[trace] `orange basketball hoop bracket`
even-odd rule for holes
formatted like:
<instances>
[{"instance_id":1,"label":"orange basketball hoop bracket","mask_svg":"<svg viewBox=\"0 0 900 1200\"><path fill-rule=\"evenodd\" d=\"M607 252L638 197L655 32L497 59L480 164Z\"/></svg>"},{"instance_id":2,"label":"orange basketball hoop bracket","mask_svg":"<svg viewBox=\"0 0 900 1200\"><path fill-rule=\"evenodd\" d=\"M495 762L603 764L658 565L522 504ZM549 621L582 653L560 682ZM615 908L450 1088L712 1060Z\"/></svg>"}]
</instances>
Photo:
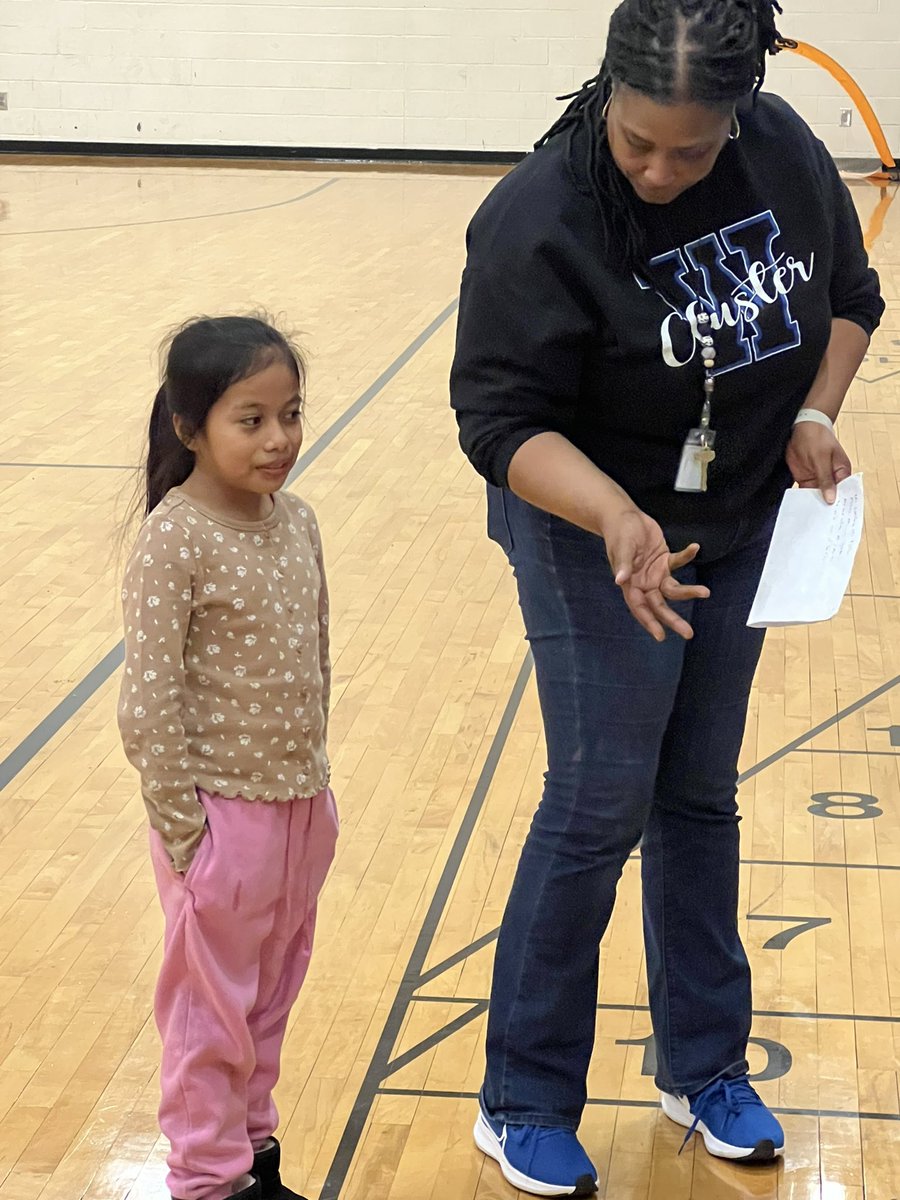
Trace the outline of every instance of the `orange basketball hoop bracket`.
<instances>
[{"instance_id":1,"label":"orange basketball hoop bracket","mask_svg":"<svg viewBox=\"0 0 900 1200\"><path fill-rule=\"evenodd\" d=\"M822 67L841 85L854 102L865 123L881 162L881 173L894 182L900 182L900 169L889 147L884 132L872 106L860 87L852 77L835 59L812 45L791 39L782 38L778 48L796 53Z\"/></svg>"}]
</instances>

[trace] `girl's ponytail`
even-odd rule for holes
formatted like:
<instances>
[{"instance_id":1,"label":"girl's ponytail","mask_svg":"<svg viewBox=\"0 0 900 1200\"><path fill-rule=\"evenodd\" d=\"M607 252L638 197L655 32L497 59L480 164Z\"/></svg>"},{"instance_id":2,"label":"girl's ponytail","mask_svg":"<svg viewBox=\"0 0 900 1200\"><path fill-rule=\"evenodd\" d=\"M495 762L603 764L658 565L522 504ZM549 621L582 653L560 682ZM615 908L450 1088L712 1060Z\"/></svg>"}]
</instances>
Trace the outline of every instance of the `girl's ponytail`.
<instances>
[{"instance_id":1,"label":"girl's ponytail","mask_svg":"<svg viewBox=\"0 0 900 1200\"><path fill-rule=\"evenodd\" d=\"M145 473L145 488L144 515L148 515L154 510L170 489L185 482L194 468L194 454L183 443L177 435L167 398L167 389L165 381L159 388L154 401L149 422L148 445Z\"/></svg>"}]
</instances>

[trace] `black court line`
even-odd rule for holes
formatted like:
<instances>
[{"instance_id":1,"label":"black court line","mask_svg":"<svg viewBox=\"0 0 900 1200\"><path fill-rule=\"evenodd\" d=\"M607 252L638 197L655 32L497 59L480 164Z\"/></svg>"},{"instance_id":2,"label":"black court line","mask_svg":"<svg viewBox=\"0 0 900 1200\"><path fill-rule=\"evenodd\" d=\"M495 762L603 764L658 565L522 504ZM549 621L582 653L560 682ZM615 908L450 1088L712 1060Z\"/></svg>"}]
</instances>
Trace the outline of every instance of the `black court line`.
<instances>
[{"instance_id":1,"label":"black court line","mask_svg":"<svg viewBox=\"0 0 900 1200\"><path fill-rule=\"evenodd\" d=\"M741 866L769 866L814 869L823 869L887 871L900 871L900 864L862 863L851 863L820 861L792 860L741 859Z\"/></svg>"},{"instance_id":2,"label":"black court line","mask_svg":"<svg viewBox=\"0 0 900 1200\"><path fill-rule=\"evenodd\" d=\"M124 660L124 646L121 640L24 739L0 763L0 792L4 789L35 757L111 676ZM297 462L288 479L290 484L317 459L347 427L350 423L384 388L413 356L456 310L459 301L454 300L413 341L376 380L324 433Z\"/></svg>"},{"instance_id":3,"label":"black court line","mask_svg":"<svg viewBox=\"0 0 900 1200\"><path fill-rule=\"evenodd\" d=\"M814 869L859 870L884 871L900 871L900 864L862 863L855 863L803 860L780 860L745 858L740 858L740 866L768 866ZM634 854L629 857L629 862L640 862L640 854Z\"/></svg>"},{"instance_id":4,"label":"black court line","mask_svg":"<svg viewBox=\"0 0 900 1200\"><path fill-rule=\"evenodd\" d=\"M355 1101L320 1195L320 1200L337 1200L348 1173L380 1086L388 1070L391 1056L414 994L419 985L426 960L493 779L532 670L530 654L521 667L430 904L387 1019Z\"/></svg>"},{"instance_id":5,"label":"black court line","mask_svg":"<svg viewBox=\"0 0 900 1200\"><path fill-rule=\"evenodd\" d=\"M899 674L856 702L840 711L805 734L800 736L740 775L739 782L745 782L803 746L817 736L838 724L848 716L853 714L891 690L900 683Z\"/></svg>"},{"instance_id":6,"label":"black court line","mask_svg":"<svg viewBox=\"0 0 900 1200\"><path fill-rule=\"evenodd\" d=\"M780 1116L806 1116L816 1118L829 1118L874 1121L900 1122L900 1114L858 1111L773 1107L770 1111ZM378 1095L477 1101L479 1093L430 1090L421 1090L394 1088L378 1088ZM659 1101L589 1098L587 1102L588 1106L620 1108L659 1109Z\"/></svg>"},{"instance_id":7,"label":"black court line","mask_svg":"<svg viewBox=\"0 0 900 1200\"><path fill-rule=\"evenodd\" d=\"M419 998L415 994L425 978L434 978L435 967L424 973L424 965L485 799L502 751L517 713L532 668L531 655L527 653L456 839L444 868L389 1014L361 1085L321 1192L319 1200L338 1200L363 1135L368 1118L378 1095L445 1095L468 1099L468 1093L434 1093L383 1088L381 1084L393 1071L391 1057L410 1006ZM804 744L900 684L900 676L896 676L741 774L738 782L747 780L795 751ZM774 860L741 860L744 865L761 865L900 870L900 866L799 862L787 863ZM454 1023L454 1029L466 1025L480 1013L474 1008ZM418 1048L418 1054L441 1041L441 1033L428 1037ZM853 1116L857 1114L809 1111L808 1115ZM446 961L449 966L466 955L465 948ZM632 1102L594 1101L619 1106ZM402 1056L404 1064L412 1060L411 1051ZM484 1003L479 997L471 1000L473 1006ZM888 1115L882 1119L900 1120L900 1116ZM807 1110L779 1110L785 1112L807 1113Z\"/></svg>"},{"instance_id":8,"label":"black court line","mask_svg":"<svg viewBox=\"0 0 900 1200\"><path fill-rule=\"evenodd\" d=\"M351 422L384 388L456 311L459 303L458 299L454 299L406 348L357 400L341 415L317 441L309 451L301 455L288 477L288 484L292 483L342 433Z\"/></svg>"},{"instance_id":9,"label":"black court line","mask_svg":"<svg viewBox=\"0 0 900 1200\"><path fill-rule=\"evenodd\" d=\"M29 763L121 665L124 658L124 644L120 641L83 678L68 694L0 763L0 790L7 786Z\"/></svg>"},{"instance_id":10,"label":"black court line","mask_svg":"<svg viewBox=\"0 0 900 1200\"><path fill-rule=\"evenodd\" d=\"M751 858L740 858L740 866L769 866L808 869L826 869L864 871L900 871L900 864L876 863L852 863L837 861L793 860L782 860ZM444 963L437 967L429 970L423 982L443 972L446 967ZM455 954L452 960L447 960L450 965L466 956L463 950ZM637 863L641 861L640 853L631 854L627 861ZM485 935L479 942L473 943L475 949L480 948L480 942L490 941L491 935Z\"/></svg>"},{"instance_id":11,"label":"black court line","mask_svg":"<svg viewBox=\"0 0 900 1200\"><path fill-rule=\"evenodd\" d=\"M758 1010L754 1009L752 1015L756 1017L797 1020L853 1022L884 1024L900 1024L900 1016L890 1016L802 1011ZM430 995L418 994L412 997L413 1002L473 1006L483 1005L485 1012L489 1003L488 998ZM637 1005L598 1003L596 1007L597 1011L636 1013L651 1013L648 1005Z\"/></svg>"},{"instance_id":12,"label":"black court line","mask_svg":"<svg viewBox=\"0 0 900 1200\"><path fill-rule=\"evenodd\" d=\"M390 1061L385 1069L385 1078L395 1074L433 1048L464 1028L477 1018L487 1013L490 1001L485 998L480 1000L473 1000L468 1010L431 1035L424 1039L396 1058Z\"/></svg>"},{"instance_id":13,"label":"black court line","mask_svg":"<svg viewBox=\"0 0 900 1200\"><path fill-rule=\"evenodd\" d=\"M814 869L859 870L884 871L900 871L900 864L862 863L855 863L803 860L781 860L740 858L740 866L769 866ZM631 854L627 862L640 862L640 854Z\"/></svg>"},{"instance_id":14,"label":"black court line","mask_svg":"<svg viewBox=\"0 0 900 1200\"><path fill-rule=\"evenodd\" d=\"M114 470L118 471L137 470L138 468L132 465L112 464L44 463L0 462L0 468L52 469L85 470Z\"/></svg>"},{"instance_id":15,"label":"black court line","mask_svg":"<svg viewBox=\"0 0 900 1200\"><path fill-rule=\"evenodd\" d=\"M900 751L857 750L839 749L829 749L803 748L796 751L796 753L830 755L850 755L871 757L874 756L889 756L900 757Z\"/></svg>"},{"instance_id":16,"label":"black court line","mask_svg":"<svg viewBox=\"0 0 900 1200\"><path fill-rule=\"evenodd\" d=\"M219 218L248 214L294 205L323 191L339 182L336 177L304 193L279 202L226 211L126 222L116 222L94 225L44 229L12 230L0 232L0 236L11 237L127 228Z\"/></svg>"},{"instance_id":17,"label":"black court line","mask_svg":"<svg viewBox=\"0 0 900 1200\"><path fill-rule=\"evenodd\" d=\"M475 941L445 960L420 975L418 987L423 986L443 974L454 966L464 961L473 954L490 944L496 939L499 933L499 928L496 928Z\"/></svg>"}]
</instances>

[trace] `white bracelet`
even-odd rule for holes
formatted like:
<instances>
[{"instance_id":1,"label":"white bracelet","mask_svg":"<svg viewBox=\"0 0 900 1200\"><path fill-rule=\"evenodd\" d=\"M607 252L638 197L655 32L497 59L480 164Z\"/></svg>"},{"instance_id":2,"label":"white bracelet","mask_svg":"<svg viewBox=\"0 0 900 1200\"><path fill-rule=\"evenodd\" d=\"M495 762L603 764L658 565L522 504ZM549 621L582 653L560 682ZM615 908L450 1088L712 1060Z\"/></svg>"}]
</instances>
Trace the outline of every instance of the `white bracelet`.
<instances>
[{"instance_id":1,"label":"white bracelet","mask_svg":"<svg viewBox=\"0 0 900 1200\"><path fill-rule=\"evenodd\" d=\"M822 411L811 408L801 408L794 420L794 425L807 422L811 422L819 424L834 432L834 424L830 417Z\"/></svg>"}]
</instances>

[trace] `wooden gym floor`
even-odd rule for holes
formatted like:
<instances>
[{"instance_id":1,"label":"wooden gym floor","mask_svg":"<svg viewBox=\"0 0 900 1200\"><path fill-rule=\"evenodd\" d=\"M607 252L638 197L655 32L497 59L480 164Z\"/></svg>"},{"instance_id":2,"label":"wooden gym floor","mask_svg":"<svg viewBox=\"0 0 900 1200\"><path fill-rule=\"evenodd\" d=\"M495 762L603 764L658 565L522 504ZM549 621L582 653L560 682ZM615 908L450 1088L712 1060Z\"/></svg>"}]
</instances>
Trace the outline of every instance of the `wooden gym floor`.
<instances>
[{"instance_id":1,"label":"wooden gym floor","mask_svg":"<svg viewBox=\"0 0 900 1200\"><path fill-rule=\"evenodd\" d=\"M323 899L317 953L287 1041L280 1094L287 1175L292 1186L328 1200L497 1200L514 1195L470 1146L493 943L521 841L539 794L543 761L539 717L510 576L499 551L486 540L481 485L458 451L445 389L466 222L493 180L485 173L5 162L0 167L0 385L0 1200L146 1200L164 1196L164 1147L156 1127L158 1044L149 1008L162 935L135 778L120 752L113 715L120 652L116 540L156 383L154 347L167 328L192 314L266 307L299 331L312 356L307 452L295 487L317 507L323 528L334 604L335 698L331 743L344 830ZM889 302L888 316L849 399L840 434L866 478L868 525L849 596L832 624L771 633L759 674L743 758L743 914L756 977L753 1068L791 1135L785 1164L750 1172L711 1159L696 1141L679 1157L682 1133L658 1114L648 1073L653 1055L642 970L637 869L629 865L604 950L597 1047L583 1136L611 1200L729 1200L740 1197L894 1200L900 1192L900 212L892 195L860 182L853 187Z\"/></svg>"}]
</instances>

